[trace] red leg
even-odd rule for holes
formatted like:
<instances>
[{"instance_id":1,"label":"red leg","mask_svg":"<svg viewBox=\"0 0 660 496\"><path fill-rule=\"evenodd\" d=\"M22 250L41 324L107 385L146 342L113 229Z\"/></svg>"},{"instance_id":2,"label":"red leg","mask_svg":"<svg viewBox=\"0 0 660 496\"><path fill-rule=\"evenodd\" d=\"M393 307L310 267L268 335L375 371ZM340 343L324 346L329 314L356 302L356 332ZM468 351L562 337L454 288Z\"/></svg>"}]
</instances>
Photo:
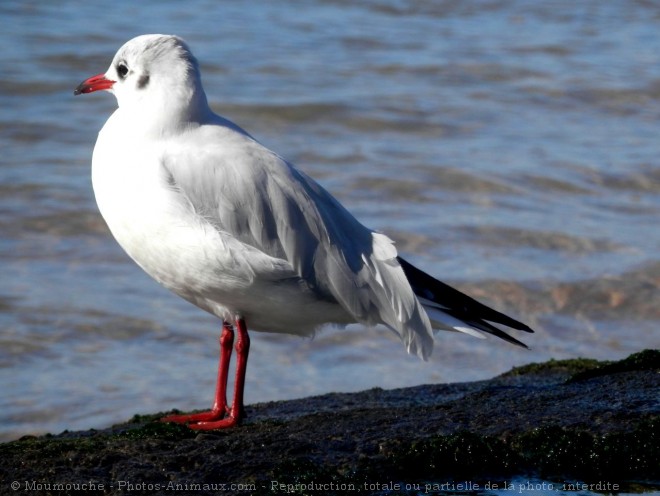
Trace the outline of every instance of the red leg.
<instances>
[{"instance_id":1,"label":"red leg","mask_svg":"<svg viewBox=\"0 0 660 496\"><path fill-rule=\"evenodd\" d=\"M189 425L190 429L201 430L209 430L220 429L234 426L239 424L244 416L244 405L243 403L246 368L250 345L250 340L245 322L242 318L237 318L236 323L238 334L236 345L237 359L233 401L227 417L218 420L202 421Z\"/></svg>"},{"instance_id":2,"label":"red leg","mask_svg":"<svg viewBox=\"0 0 660 496\"><path fill-rule=\"evenodd\" d=\"M231 325L227 322L223 322L223 329L220 338L220 354L215 396L214 404L210 411L194 414L172 415L159 419L163 422L188 423L193 423L205 421L216 421L222 419L229 411L227 407L226 394L229 367L234 339L234 331Z\"/></svg>"}]
</instances>

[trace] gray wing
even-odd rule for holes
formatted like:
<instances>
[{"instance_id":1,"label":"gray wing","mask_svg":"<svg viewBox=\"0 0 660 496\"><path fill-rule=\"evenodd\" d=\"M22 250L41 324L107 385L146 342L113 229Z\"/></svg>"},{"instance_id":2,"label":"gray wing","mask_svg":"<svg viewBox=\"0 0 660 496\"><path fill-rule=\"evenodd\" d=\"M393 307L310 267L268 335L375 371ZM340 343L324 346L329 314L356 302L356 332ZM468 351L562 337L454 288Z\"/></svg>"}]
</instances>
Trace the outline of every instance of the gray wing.
<instances>
[{"instance_id":1,"label":"gray wing","mask_svg":"<svg viewBox=\"0 0 660 496\"><path fill-rule=\"evenodd\" d=\"M432 350L432 331L428 317L415 296L397 259L397 253L390 239L363 226L335 199L313 180L236 128L210 126L201 128L193 140L197 146L172 148L165 154L162 162L168 182L184 196L197 215L203 216L215 228L272 257L288 261L299 276L319 298L338 301L357 321L370 325L383 323L399 334L410 352L426 358Z\"/></svg>"}]
</instances>

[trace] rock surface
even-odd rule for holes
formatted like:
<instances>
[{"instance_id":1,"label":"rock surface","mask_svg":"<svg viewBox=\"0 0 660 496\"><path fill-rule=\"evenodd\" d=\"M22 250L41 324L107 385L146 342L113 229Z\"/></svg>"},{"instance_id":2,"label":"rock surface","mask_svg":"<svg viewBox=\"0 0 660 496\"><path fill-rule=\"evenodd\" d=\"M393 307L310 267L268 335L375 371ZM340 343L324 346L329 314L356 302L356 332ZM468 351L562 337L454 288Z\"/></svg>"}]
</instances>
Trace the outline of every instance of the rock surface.
<instances>
[{"instance_id":1,"label":"rock surface","mask_svg":"<svg viewBox=\"0 0 660 496\"><path fill-rule=\"evenodd\" d=\"M308 494L411 494L465 491L477 492L495 487L518 491L518 484L555 484L554 489L605 491L620 490L660 488L660 350L646 350L618 362L600 362L584 359L548 362L521 367L485 382L428 385L388 391L377 389L348 394L330 394L297 400L248 405L248 418L240 428L201 434L180 426L155 421L164 414L138 415L126 423L103 429L24 438L0 445L0 493L7 494L18 488L22 494L159 494ZM588 486L563 487L577 481Z\"/></svg>"}]
</instances>

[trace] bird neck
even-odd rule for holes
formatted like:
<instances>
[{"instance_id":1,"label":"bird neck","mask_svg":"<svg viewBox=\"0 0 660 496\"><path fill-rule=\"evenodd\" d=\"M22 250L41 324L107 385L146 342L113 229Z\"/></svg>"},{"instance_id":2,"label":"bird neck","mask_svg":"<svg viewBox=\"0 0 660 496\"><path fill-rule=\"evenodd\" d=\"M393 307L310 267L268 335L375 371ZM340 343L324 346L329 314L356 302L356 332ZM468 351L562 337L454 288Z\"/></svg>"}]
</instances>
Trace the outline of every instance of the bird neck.
<instances>
[{"instance_id":1,"label":"bird neck","mask_svg":"<svg viewBox=\"0 0 660 496\"><path fill-rule=\"evenodd\" d=\"M204 91L200 88L192 91L183 90L176 94L171 93L158 95L157 93L152 93L150 98L141 99L139 104L120 106L120 111L129 122L132 129L139 129L144 135L156 137L168 136L196 124L200 124L209 120L213 114L208 104Z\"/></svg>"}]
</instances>

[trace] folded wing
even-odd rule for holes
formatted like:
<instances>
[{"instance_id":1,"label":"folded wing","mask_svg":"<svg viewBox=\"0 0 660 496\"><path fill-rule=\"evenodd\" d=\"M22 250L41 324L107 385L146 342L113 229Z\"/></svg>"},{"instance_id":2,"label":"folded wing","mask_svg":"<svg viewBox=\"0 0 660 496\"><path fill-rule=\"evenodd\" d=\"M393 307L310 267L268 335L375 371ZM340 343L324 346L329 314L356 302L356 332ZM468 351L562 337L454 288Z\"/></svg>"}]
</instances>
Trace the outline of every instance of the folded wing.
<instances>
[{"instance_id":1,"label":"folded wing","mask_svg":"<svg viewBox=\"0 0 660 496\"><path fill-rule=\"evenodd\" d=\"M397 252L390 239L363 226L323 188L310 178L236 128L216 125L208 129L200 129L194 154L172 146L162 161L169 183L182 195L199 216L215 228L272 257L288 261L303 283L321 299L337 302L359 322L370 325L383 323L399 335L409 351L425 359L430 355L433 344L431 324L426 313L417 299L397 258ZM214 140L209 139L208 132L215 136ZM205 181L200 178L214 178Z\"/></svg>"}]
</instances>

